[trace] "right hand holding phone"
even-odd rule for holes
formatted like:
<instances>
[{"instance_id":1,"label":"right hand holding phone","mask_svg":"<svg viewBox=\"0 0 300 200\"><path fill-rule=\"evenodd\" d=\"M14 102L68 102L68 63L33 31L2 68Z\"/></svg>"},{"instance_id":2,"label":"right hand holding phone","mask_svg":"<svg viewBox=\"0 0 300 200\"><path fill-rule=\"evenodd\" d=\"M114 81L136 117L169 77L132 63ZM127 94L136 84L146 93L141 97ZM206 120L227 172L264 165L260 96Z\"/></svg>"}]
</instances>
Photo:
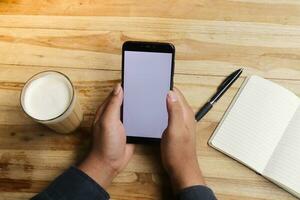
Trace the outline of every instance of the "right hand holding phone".
<instances>
[{"instance_id":1,"label":"right hand holding phone","mask_svg":"<svg viewBox=\"0 0 300 200\"><path fill-rule=\"evenodd\" d=\"M169 118L168 126L164 132L161 143L161 148L162 160L164 167L169 175L174 188L177 191L191 186L198 185L205 185L204 180L200 169L198 164L196 150L195 131L196 133L196 123L194 113L181 92L175 87L174 90L169 92L167 98L167 106Z\"/></svg>"}]
</instances>

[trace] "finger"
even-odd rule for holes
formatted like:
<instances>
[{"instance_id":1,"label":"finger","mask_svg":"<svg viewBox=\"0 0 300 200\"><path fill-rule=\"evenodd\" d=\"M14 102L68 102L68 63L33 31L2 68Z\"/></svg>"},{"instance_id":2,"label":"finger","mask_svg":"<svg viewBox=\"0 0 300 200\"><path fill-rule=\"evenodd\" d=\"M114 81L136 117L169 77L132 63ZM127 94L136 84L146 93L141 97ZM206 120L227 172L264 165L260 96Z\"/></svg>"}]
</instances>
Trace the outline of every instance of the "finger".
<instances>
[{"instance_id":1,"label":"finger","mask_svg":"<svg viewBox=\"0 0 300 200\"><path fill-rule=\"evenodd\" d=\"M111 98L112 94L112 92L111 92L102 103L98 108L95 114L94 123L94 124L98 123L98 122L102 115L108 103Z\"/></svg>"},{"instance_id":2,"label":"finger","mask_svg":"<svg viewBox=\"0 0 300 200\"><path fill-rule=\"evenodd\" d=\"M132 156L133 154L135 149L135 145L133 144L126 144L125 151L125 157L128 158L129 158L128 161Z\"/></svg>"},{"instance_id":3,"label":"finger","mask_svg":"<svg viewBox=\"0 0 300 200\"><path fill-rule=\"evenodd\" d=\"M111 121L120 120L120 111L123 99L123 92L122 88L120 84L118 84L114 89L112 93L111 97L108 102L107 105L104 110L102 116L105 121Z\"/></svg>"},{"instance_id":4,"label":"finger","mask_svg":"<svg viewBox=\"0 0 300 200\"><path fill-rule=\"evenodd\" d=\"M94 122L96 123L100 118L103 113L104 110L107 105L108 102L110 98L110 96L108 96L98 108L96 112Z\"/></svg>"},{"instance_id":5,"label":"finger","mask_svg":"<svg viewBox=\"0 0 300 200\"><path fill-rule=\"evenodd\" d=\"M176 129L176 127L182 123L183 123L183 112L181 104L177 94L173 91L169 91L168 95L167 96L167 101L168 119L168 127Z\"/></svg>"},{"instance_id":6,"label":"finger","mask_svg":"<svg viewBox=\"0 0 300 200\"><path fill-rule=\"evenodd\" d=\"M184 119L185 119L187 123L192 124L190 125L194 124L195 120L195 116L194 112L188 103L181 91L176 88L174 88L174 92L179 96L180 101L179 101L181 104L183 108L183 113Z\"/></svg>"},{"instance_id":7,"label":"finger","mask_svg":"<svg viewBox=\"0 0 300 200\"><path fill-rule=\"evenodd\" d=\"M126 166L132 157L134 153L135 145L133 144L126 144L125 149L124 159L124 163L122 168L126 167Z\"/></svg>"},{"instance_id":8,"label":"finger","mask_svg":"<svg viewBox=\"0 0 300 200\"><path fill-rule=\"evenodd\" d=\"M185 109L189 111L190 111L194 112L193 111L190 106L188 102L181 91L176 87L174 87L174 90L181 100L180 103L181 101L182 105L184 108Z\"/></svg>"}]
</instances>

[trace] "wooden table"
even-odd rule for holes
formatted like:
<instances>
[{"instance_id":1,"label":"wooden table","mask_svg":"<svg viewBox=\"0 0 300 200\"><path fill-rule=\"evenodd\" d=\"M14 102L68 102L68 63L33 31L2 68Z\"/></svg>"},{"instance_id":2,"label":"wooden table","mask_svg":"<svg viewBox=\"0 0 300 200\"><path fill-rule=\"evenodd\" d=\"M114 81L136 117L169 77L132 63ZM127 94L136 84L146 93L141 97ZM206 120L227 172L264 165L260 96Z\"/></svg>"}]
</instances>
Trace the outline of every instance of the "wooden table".
<instances>
[{"instance_id":1,"label":"wooden table","mask_svg":"<svg viewBox=\"0 0 300 200\"><path fill-rule=\"evenodd\" d=\"M79 160L87 149L89 141L89 129L95 110L116 83L120 81L121 44L127 40L171 41L176 47L176 66L175 83L183 92L195 110L211 96L220 82L233 70L242 66L245 70L242 77L199 124L197 134L197 150L199 161L208 185L212 187L219 199L230 200L295 199L294 197L242 165L209 147L207 141L242 82L247 75L256 74L272 80L288 88L300 97L300 3L296 0L236 0L227 1L215 0L175 0L152 1L126 0L47 0L1 0L0 5L0 180L0 200L27 199L43 189L59 174L69 166ZM26 80L34 74L47 69L57 70L67 74L74 81L84 112L84 121L81 128L73 135L59 135L25 117L20 109L19 100L20 91ZM115 180L109 189L112 199L171 199L171 191L168 179L163 170L158 155L158 150L153 147L138 145L135 154L128 166Z\"/></svg>"}]
</instances>

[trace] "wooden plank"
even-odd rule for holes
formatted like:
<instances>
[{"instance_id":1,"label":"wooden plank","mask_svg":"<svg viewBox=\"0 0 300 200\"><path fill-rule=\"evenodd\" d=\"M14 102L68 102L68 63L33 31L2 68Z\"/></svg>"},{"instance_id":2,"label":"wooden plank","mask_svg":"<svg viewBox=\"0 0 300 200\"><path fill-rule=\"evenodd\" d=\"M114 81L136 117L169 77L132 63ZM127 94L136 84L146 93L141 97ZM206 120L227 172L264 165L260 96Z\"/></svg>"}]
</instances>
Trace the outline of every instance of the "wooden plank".
<instances>
[{"instance_id":1,"label":"wooden plank","mask_svg":"<svg viewBox=\"0 0 300 200\"><path fill-rule=\"evenodd\" d=\"M45 186L50 181L76 160L76 154L78 154L78 146L71 150L64 151L58 150L8 150L2 149L0 155L0 160L2 171L0 179L0 182L19 180L21 185L22 181L28 180L35 184L39 183ZM199 154L199 161L209 185L213 186L217 192L224 194L224 183L225 181L230 183L227 188L229 191L232 186L240 189L237 191L243 190L250 195L250 191L260 190L261 195L268 196L263 190L275 190L276 186L275 186L237 162L235 162L221 154L219 155L211 149L203 149ZM140 145L128 166L120 176L114 181L116 185L120 184L121 189L124 183L132 183L131 188L140 174L153 174L153 182L159 184L161 181L162 169L156 153L157 150L150 146L151 154L141 154L140 150L146 147ZM21 188L25 191L30 192L36 192L40 190L42 186L30 188ZM289 196L280 190L275 191L276 197L279 194L283 196ZM212 153L208 157L207 150L212 150ZM56 144L59 149L59 147L62 142ZM242 195L239 191L236 195ZM214 166L222 166L222 168L216 167ZM3 185L3 189L8 189ZM60 138L56 137L58 142ZM274 197L267 197L271 199ZM38 142L43 143L43 141Z\"/></svg>"},{"instance_id":2,"label":"wooden plank","mask_svg":"<svg viewBox=\"0 0 300 200\"><path fill-rule=\"evenodd\" d=\"M0 13L6 14L53 15L108 16L124 16L129 17L138 16L164 18L202 19L209 20L244 21L289 24L299 24L300 13L299 15L300 6L298 0L289 0L271 1L265 0L261 1L255 0L236 0L232 1L226 0L219 0L215 1L205 0L193 0L187 2L183 0L163 1L159 1L153 4L153 1L147 0L142 3L137 0L129 0L115 1L117 0L103 1L73 0L57 0L53 1L33 0L16 0L12 1L8 0L0 1Z\"/></svg>"},{"instance_id":3,"label":"wooden plank","mask_svg":"<svg viewBox=\"0 0 300 200\"><path fill-rule=\"evenodd\" d=\"M73 82L79 94L79 100L82 104L83 110L87 117L92 116L96 109L111 90L114 85L118 82L120 82L120 71L81 69L57 68L52 68L46 67L42 68L30 67L16 67L2 66L0 76L0 94L1 92L0 107L1 111L0 124L5 125L18 125L34 124L23 115L19 105L19 95L24 82L34 74L49 69L61 71L69 76ZM175 74L175 85L181 89L195 111L199 108L200 105L204 104L207 100L215 91L217 87L225 77L213 76L214 77ZM204 121L209 121L218 122L244 79L241 78L224 96L213 109L204 119ZM300 96L300 81L294 80L273 80L286 87Z\"/></svg>"},{"instance_id":4,"label":"wooden plank","mask_svg":"<svg viewBox=\"0 0 300 200\"><path fill-rule=\"evenodd\" d=\"M1 192L0 197L1 199L10 200L17 200L15 199L22 200L27 200L31 198L36 193L20 192Z\"/></svg>"},{"instance_id":5,"label":"wooden plank","mask_svg":"<svg viewBox=\"0 0 300 200\"><path fill-rule=\"evenodd\" d=\"M74 134L68 135L62 135L56 134L48 130L42 130L42 127L37 127L30 130L25 129L21 133L20 128L14 128L14 126L5 127L0 126L0 138L7 141L1 142L0 160L2 171L1 176L8 178L25 179L29 177L34 180L51 180L53 176L77 161L79 161L83 155L85 155L88 149L90 140L89 133L83 132L79 129ZM199 124L197 132L197 150L199 157L199 163L201 164L204 175L208 177L232 179L241 179L250 180L255 179L259 176L247 168L211 148L207 146L207 141L215 127L216 124L206 123ZM136 173L162 173L163 171L158 157L159 151L157 147L137 145L135 151L135 155L124 172ZM8 146L9 142L14 140L14 146ZM38 174L32 174L32 170L38 172ZM12 130L15 134L10 134ZM223 168L215 167L217 165ZM208 126L212 128L207 129ZM20 174L16 172L21 171Z\"/></svg>"},{"instance_id":6,"label":"wooden plank","mask_svg":"<svg viewBox=\"0 0 300 200\"><path fill-rule=\"evenodd\" d=\"M0 179L0 191L12 192L16 191L31 192L38 192L73 162L75 149L72 151L52 151L8 150L1 150L0 157L3 170ZM233 163L230 159L222 161L222 157L212 156L213 159L211 163L207 157L199 156L199 160L208 184L213 187L218 194L223 195L230 194L231 197L245 196L251 197L255 191L256 197L264 199L275 199L279 196L286 198L291 197L289 194L283 191L273 184L249 170L237 163ZM151 156L139 155L135 154L128 166L114 181L114 183L109 189L112 195L137 196L141 194L145 195L152 190L147 187L153 188L154 192L151 193L152 198L160 194L158 191L161 185L166 185L169 190L166 176L157 170L161 162L153 157L156 157L153 152ZM219 173L214 173L213 177L204 172L211 167L206 163L210 163L216 166L224 166L224 168L219 168ZM121 192L125 189L140 188L139 192L135 190L128 193ZM12 183L17 186L9 188L5 185L8 183ZM4 167L2 163L5 159L9 159L4 162L8 164ZM265 191L273 191L271 195ZM153 163L158 163L157 167ZM30 163L30 167L26 163ZM148 165L148 169L144 168Z\"/></svg>"},{"instance_id":7,"label":"wooden plank","mask_svg":"<svg viewBox=\"0 0 300 200\"><path fill-rule=\"evenodd\" d=\"M244 67L247 71L242 75L257 74L269 78L292 79L299 79L300 75L299 47L300 41L300 27L270 24L258 24L235 22L214 22L194 20L142 18L106 17L71 17L21 16L0 16L0 25L0 64L9 65L23 65L34 66L105 69L120 70L121 60L121 45L126 40L151 40L166 41L174 43L176 47L176 73L187 74L222 76L229 73L239 67ZM24 28L3 28L7 26Z\"/></svg>"}]
</instances>

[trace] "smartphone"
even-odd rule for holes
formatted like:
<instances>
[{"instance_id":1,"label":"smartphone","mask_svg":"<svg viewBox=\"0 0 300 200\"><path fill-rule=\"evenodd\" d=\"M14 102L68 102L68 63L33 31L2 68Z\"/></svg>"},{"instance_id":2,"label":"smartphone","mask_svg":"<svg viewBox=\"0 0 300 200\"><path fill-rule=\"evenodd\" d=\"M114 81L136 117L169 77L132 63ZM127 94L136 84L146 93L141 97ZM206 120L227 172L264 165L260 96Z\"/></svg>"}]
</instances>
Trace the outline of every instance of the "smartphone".
<instances>
[{"instance_id":1,"label":"smartphone","mask_svg":"<svg viewBox=\"0 0 300 200\"><path fill-rule=\"evenodd\" d=\"M167 94L169 90L172 90L173 86L175 47L169 43L147 42L128 41L123 44L122 51L122 85L124 93L123 103L121 113L121 119L124 125L127 136L127 143L159 143L163 132L167 126L168 122L168 117L166 101Z\"/></svg>"}]
</instances>

